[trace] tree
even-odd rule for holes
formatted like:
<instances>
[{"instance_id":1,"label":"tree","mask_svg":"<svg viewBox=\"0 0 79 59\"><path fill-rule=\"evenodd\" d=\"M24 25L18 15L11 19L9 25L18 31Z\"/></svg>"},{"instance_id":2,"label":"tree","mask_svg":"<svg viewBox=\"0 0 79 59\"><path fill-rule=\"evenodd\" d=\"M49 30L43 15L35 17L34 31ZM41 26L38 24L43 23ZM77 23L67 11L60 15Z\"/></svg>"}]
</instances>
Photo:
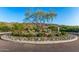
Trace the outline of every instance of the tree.
<instances>
[{"instance_id":1,"label":"tree","mask_svg":"<svg viewBox=\"0 0 79 59\"><path fill-rule=\"evenodd\" d=\"M56 13L52 11L50 12L51 11L46 12L42 10L39 9L33 12L30 12L33 10L28 10L26 14L25 15L26 19L25 17L25 20L33 21L31 22L42 28L45 26L43 26L47 20L48 23L50 19L52 22L53 19L56 15ZM39 26L39 24L40 24L40 25Z\"/></svg>"},{"instance_id":2,"label":"tree","mask_svg":"<svg viewBox=\"0 0 79 59\"><path fill-rule=\"evenodd\" d=\"M43 23L42 22L45 18L46 12L45 12L42 10L37 10L33 15L34 17L33 22L34 20L34 24L35 22L37 26L41 28L40 29L44 30L43 29Z\"/></svg>"},{"instance_id":3,"label":"tree","mask_svg":"<svg viewBox=\"0 0 79 59\"><path fill-rule=\"evenodd\" d=\"M52 12L47 12L47 14L45 16L46 21L49 22L51 20L52 22L54 17L55 18L57 16L55 12L51 11Z\"/></svg>"},{"instance_id":4,"label":"tree","mask_svg":"<svg viewBox=\"0 0 79 59\"><path fill-rule=\"evenodd\" d=\"M30 20L32 17L32 12L31 8L28 8L25 13L25 18L23 19L24 23L28 22L28 21L32 22Z\"/></svg>"}]
</instances>

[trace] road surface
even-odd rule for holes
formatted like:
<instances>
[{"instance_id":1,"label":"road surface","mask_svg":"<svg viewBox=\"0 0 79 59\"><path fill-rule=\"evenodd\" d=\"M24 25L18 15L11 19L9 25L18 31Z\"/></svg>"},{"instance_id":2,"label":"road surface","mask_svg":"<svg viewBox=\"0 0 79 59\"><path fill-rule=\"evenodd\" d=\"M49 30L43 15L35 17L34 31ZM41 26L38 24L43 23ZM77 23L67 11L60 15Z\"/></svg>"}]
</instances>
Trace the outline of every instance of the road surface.
<instances>
[{"instance_id":1,"label":"road surface","mask_svg":"<svg viewBox=\"0 0 79 59\"><path fill-rule=\"evenodd\" d=\"M13 42L2 40L0 38L0 52L79 52L79 39L75 41L66 43L60 43L52 44L48 44L42 45L44 44L40 45L30 44L23 43L19 43Z\"/></svg>"}]
</instances>

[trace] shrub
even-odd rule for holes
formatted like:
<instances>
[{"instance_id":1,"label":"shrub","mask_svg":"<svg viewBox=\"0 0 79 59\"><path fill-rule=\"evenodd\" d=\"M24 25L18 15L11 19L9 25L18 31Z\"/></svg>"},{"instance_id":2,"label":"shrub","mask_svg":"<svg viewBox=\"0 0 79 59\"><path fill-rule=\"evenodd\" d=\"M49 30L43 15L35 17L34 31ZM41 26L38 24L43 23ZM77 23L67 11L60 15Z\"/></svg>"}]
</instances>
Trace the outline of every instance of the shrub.
<instances>
[{"instance_id":1,"label":"shrub","mask_svg":"<svg viewBox=\"0 0 79 59\"><path fill-rule=\"evenodd\" d=\"M36 36L32 33L24 31L13 31L12 34L14 36L19 36L28 37L32 37Z\"/></svg>"},{"instance_id":2,"label":"shrub","mask_svg":"<svg viewBox=\"0 0 79 59\"><path fill-rule=\"evenodd\" d=\"M12 26L13 30L24 30L25 29L23 25L23 24L22 24L17 23L13 24L13 28Z\"/></svg>"},{"instance_id":3,"label":"shrub","mask_svg":"<svg viewBox=\"0 0 79 59\"><path fill-rule=\"evenodd\" d=\"M61 32L61 35L67 35L67 32Z\"/></svg>"},{"instance_id":4,"label":"shrub","mask_svg":"<svg viewBox=\"0 0 79 59\"><path fill-rule=\"evenodd\" d=\"M10 31L13 29L11 27L4 25L6 26L0 26L0 31L5 31L3 32Z\"/></svg>"},{"instance_id":5,"label":"shrub","mask_svg":"<svg viewBox=\"0 0 79 59\"><path fill-rule=\"evenodd\" d=\"M61 33L56 33L55 36L61 36Z\"/></svg>"},{"instance_id":6,"label":"shrub","mask_svg":"<svg viewBox=\"0 0 79 59\"><path fill-rule=\"evenodd\" d=\"M47 27L49 28L48 29L52 30L53 31L57 31L57 27L52 25L51 25Z\"/></svg>"},{"instance_id":7,"label":"shrub","mask_svg":"<svg viewBox=\"0 0 79 59\"><path fill-rule=\"evenodd\" d=\"M20 36L20 32L18 31L13 31L12 34L14 36Z\"/></svg>"},{"instance_id":8,"label":"shrub","mask_svg":"<svg viewBox=\"0 0 79 59\"><path fill-rule=\"evenodd\" d=\"M29 33L24 36L28 37L33 37L33 34L31 33Z\"/></svg>"},{"instance_id":9,"label":"shrub","mask_svg":"<svg viewBox=\"0 0 79 59\"><path fill-rule=\"evenodd\" d=\"M67 35L67 32L59 32L61 33L56 33L55 36L58 36Z\"/></svg>"},{"instance_id":10,"label":"shrub","mask_svg":"<svg viewBox=\"0 0 79 59\"><path fill-rule=\"evenodd\" d=\"M61 32L61 35L66 35L68 33L64 32Z\"/></svg>"},{"instance_id":11,"label":"shrub","mask_svg":"<svg viewBox=\"0 0 79 59\"><path fill-rule=\"evenodd\" d=\"M52 34L50 33L46 36L48 37L52 37Z\"/></svg>"},{"instance_id":12,"label":"shrub","mask_svg":"<svg viewBox=\"0 0 79 59\"><path fill-rule=\"evenodd\" d=\"M39 33L38 32L36 36L39 37L43 37L44 35L44 33L40 32Z\"/></svg>"}]
</instances>

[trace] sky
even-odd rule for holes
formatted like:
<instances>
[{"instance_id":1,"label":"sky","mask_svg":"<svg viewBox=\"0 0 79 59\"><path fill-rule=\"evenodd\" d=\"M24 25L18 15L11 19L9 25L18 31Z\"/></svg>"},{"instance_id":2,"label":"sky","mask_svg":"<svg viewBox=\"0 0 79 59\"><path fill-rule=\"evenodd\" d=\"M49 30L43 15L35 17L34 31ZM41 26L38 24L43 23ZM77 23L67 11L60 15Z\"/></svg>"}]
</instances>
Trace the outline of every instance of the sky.
<instances>
[{"instance_id":1,"label":"sky","mask_svg":"<svg viewBox=\"0 0 79 59\"><path fill-rule=\"evenodd\" d=\"M57 16L53 19L53 22L48 22L50 23L64 25L79 25L79 8L77 7L41 7L39 8L45 11L48 11L50 9L55 12L56 12ZM26 11L29 7L0 7L0 22L23 22L24 16L25 18L25 13ZM38 7L32 7L32 9L33 11L37 10ZM29 20L29 22L30 22L30 21ZM31 8L31 7L30 7L30 8Z\"/></svg>"}]
</instances>

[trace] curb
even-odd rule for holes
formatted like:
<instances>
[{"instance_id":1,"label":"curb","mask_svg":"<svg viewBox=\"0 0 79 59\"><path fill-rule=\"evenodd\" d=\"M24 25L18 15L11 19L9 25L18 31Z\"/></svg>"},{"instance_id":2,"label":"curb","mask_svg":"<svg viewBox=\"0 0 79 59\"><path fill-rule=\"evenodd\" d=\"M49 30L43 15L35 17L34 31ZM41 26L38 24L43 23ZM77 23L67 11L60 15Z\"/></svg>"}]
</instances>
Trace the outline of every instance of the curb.
<instances>
[{"instance_id":1,"label":"curb","mask_svg":"<svg viewBox=\"0 0 79 59\"><path fill-rule=\"evenodd\" d=\"M2 37L6 35L2 35L1 38L3 40L11 41L15 42L24 43L37 44L51 44L60 43L71 42L77 40L78 38L76 35L75 38L69 40L65 40L55 41L22 41L16 40L12 40L8 38L9 39L3 38L5 37Z\"/></svg>"}]
</instances>

